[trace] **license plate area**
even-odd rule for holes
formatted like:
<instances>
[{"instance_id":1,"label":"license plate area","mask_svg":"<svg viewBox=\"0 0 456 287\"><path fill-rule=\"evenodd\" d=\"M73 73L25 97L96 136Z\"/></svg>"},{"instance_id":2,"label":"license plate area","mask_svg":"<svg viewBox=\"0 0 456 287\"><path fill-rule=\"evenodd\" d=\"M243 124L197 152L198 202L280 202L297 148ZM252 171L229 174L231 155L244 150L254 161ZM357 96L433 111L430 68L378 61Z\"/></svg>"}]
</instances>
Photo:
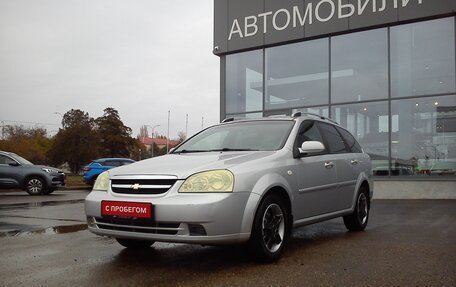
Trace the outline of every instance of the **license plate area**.
<instances>
[{"instance_id":1,"label":"license plate area","mask_svg":"<svg viewBox=\"0 0 456 287\"><path fill-rule=\"evenodd\" d=\"M101 208L102 206L101 215L104 217L111 217L113 216L127 218L137 218L152 219L153 215L153 207L151 203L135 202L108 201L102 201Z\"/></svg>"}]
</instances>

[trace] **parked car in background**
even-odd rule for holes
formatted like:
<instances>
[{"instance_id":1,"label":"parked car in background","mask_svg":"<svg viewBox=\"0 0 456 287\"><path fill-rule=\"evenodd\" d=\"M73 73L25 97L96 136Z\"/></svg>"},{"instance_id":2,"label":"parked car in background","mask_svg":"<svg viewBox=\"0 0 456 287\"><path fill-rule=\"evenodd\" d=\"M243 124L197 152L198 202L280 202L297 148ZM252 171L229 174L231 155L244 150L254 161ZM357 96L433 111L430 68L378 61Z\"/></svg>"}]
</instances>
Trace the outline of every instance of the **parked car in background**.
<instances>
[{"instance_id":1,"label":"parked car in background","mask_svg":"<svg viewBox=\"0 0 456 287\"><path fill-rule=\"evenodd\" d=\"M441 161L437 162L432 166L430 170L429 175L448 176L452 176L456 175L456 162L454 161Z\"/></svg>"},{"instance_id":2,"label":"parked car in background","mask_svg":"<svg viewBox=\"0 0 456 287\"><path fill-rule=\"evenodd\" d=\"M148 248L156 241L213 245L239 243L249 243L253 252L262 260L271 261L279 258L293 228L342 216L346 228L351 231L363 231L368 223L370 203L373 193L373 185L370 159L350 132L331 120L317 115L296 113L291 117L236 120L231 118L218 125L207 128L184 142L166 155L110 170L100 174L85 202L85 207L89 230L96 234L114 237L122 245L129 248Z\"/></svg>"},{"instance_id":3,"label":"parked car in background","mask_svg":"<svg viewBox=\"0 0 456 287\"><path fill-rule=\"evenodd\" d=\"M93 185L99 174L103 172L112 168L130 164L135 162L134 160L126 158L100 158L102 159L93 160L91 163L84 167L83 172L83 179L86 184Z\"/></svg>"},{"instance_id":4,"label":"parked car in background","mask_svg":"<svg viewBox=\"0 0 456 287\"><path fill-rule=\"evenodd\" d=\"M31 195L44 195L49 194L56 190L58 187L65 186L66 178L64 172L56 168L38 165L36 165L16 154L8 152L0 151L0 188L19 188L27 191Z\"/></svg>"},{"instance_id":5,"label":"parked car in background","mask_svg":"<svg viewBox=\"0 0 456 287\"><path fill-rule=\"evenodd\" d=\"M380 166L382 167L377 167L373 169L373 175L376 176L387 176L391 174L392 176L400 176L404 175L407 176L414 175L413 169L410 167L400 167L402 166L395 167L391 167L391 172L390 174L390 170L388 166Z\"/></svg>"}]
</instances>

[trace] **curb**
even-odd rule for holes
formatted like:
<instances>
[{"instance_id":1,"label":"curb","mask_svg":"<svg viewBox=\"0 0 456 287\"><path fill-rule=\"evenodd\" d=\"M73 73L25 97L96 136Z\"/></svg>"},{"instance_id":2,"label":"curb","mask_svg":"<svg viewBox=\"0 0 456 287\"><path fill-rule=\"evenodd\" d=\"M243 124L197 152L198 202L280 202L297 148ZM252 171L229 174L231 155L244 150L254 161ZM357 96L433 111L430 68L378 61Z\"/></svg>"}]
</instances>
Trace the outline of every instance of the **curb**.
<instances>
[{"instance_id":1,"label":"curb","mask_svg":"<svg viewBox=\"0 0 456 287\"><path fill-rule=\"evenodd\" d=\"M62 191L67 190L86 190L91 191L92 189L92 187L90 186L75 186L73 187L65 187L57 189L58 190Z\"/></svg>"}]
</instances>

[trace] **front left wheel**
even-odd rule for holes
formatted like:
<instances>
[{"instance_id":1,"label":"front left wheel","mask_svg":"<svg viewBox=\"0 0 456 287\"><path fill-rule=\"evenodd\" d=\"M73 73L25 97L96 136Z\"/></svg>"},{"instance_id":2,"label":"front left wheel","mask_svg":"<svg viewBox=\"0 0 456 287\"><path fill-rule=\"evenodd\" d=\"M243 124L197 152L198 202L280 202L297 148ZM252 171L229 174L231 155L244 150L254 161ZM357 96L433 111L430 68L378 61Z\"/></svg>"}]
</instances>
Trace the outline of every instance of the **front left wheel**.
<instances>
[{"instance_id":1,"label":"front left wheel","mask_svg":"<svg viewBox=\"0 0 456 287\"><path fill-rule=\"evenodd\" d=\"M36 177L30 177L32 178L28 178L25 185L26 189L27 192L31 195L39 195L43 193L46 189L45 183L42 178Z\"/></svg>"},{"instance_id":2,"label":"front left wheel","mask_svg":"<svg viewBox=\"0 0 456 287\"><path fill-rule=\"evenodd\" d=\"M289 226L288 222L289 218L288 211L282 199L274 193L266 196L260 204L254 219L254 224L252 230L252 235L250 240L250 244L257 258L265 262L271 262L277 260L280 256L288 239L289 231Z\"/></svg>"}]
</instances>

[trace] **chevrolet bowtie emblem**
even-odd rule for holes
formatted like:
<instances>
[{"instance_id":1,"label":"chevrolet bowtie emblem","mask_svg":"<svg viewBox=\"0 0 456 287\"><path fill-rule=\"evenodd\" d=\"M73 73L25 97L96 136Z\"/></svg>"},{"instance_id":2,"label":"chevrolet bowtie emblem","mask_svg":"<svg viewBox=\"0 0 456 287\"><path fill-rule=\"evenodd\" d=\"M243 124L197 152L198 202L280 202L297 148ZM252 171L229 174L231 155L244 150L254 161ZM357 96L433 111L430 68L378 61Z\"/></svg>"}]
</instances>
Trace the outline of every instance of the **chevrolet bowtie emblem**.
<instances>
[{"instance_id":1,"label":"chevrolet bowtie emblem","mask_svg":"<svg viewBox=\"0 0 456 287\"><path fill-rule=\"evenodd\" d=\"M141 187L141 185L137 183L132 185L131 184L131 188L134 190L139 190Z\"/></svg>"}]
</instances>

